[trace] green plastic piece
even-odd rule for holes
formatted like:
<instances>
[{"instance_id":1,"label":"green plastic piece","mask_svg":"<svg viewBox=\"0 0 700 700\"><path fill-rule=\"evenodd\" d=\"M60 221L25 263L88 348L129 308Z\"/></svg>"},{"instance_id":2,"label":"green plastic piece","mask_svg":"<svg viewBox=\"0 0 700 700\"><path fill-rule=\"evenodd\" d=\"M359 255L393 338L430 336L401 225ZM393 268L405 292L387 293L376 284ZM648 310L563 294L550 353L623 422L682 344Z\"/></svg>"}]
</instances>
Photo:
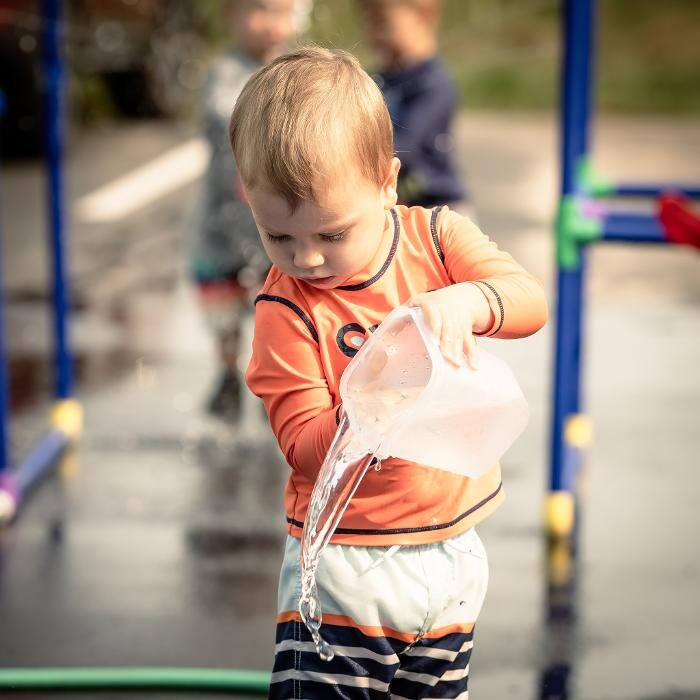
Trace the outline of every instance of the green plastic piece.
<instances>
[{"instance_id":1,"label":"green plastic piece","mask_svg":"<svg viewBox=\"0 0 700 700\"><path fill-rule=\"evenodd\" d=\"M574 270L579 266L580 260L579 250L581 246L601 239L603 234L602 225L598 220L586 217L580 213L578 200L573 196L569 195L561 200L556 221L557 259L559 267L566 270Z\"/></svg>"},{"instance_id":2,"label":"green plastic piece","mask_svg":"<svg viewBox=\"0 0 700 700\"><path fill-rule=\"evenodd\" d=\"M595 198L604 198L613 196L616 189L614 184L610 181L600 176L594 171L593 167L587 157L583 157L579 162L577 170L577 180L580 187L583 192L588 195Z\"/></svg>"},{"instance_id":3,"label":"green plastic piece","mask_svg":"<svg viewBox=\"0 0 700 700\"><path fill-rule=\"evenodd\" d=\"M33 690L107 690L111 689L160 690L222 691L240 693L256 696L267 696L270 682L270 673L261 671L169 668L99 668L84 668L0 669L0 689Z\"/></svg>"}]
</instances>

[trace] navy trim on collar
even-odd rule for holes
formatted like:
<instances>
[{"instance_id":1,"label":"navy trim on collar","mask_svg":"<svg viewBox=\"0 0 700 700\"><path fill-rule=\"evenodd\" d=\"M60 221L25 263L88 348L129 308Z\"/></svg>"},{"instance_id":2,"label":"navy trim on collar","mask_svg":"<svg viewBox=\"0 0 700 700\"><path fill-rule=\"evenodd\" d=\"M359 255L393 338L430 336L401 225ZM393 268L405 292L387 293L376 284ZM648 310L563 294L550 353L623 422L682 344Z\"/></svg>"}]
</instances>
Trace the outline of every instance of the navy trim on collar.
<instances>
[{"instance_id":1,"label":"navy trim on collar","mask_svg":"<svg viewBox=\"0 0 700 700\"><path fill-rule=\"evenodd\" d=\"M394 224L394 230L392 246L386 259L380 270L371 278L361 283L350 285L345 285L335 288L343 291L358 291L369 287L382 277L389 267L395 255L398 245L400 234L400 225L396 211L392 208L391 212Z\"/></svg>"},{"instance_id":2,"label":"navy trim on collar","mask_svg":"<svg viewBox=\"0 0 700 700\"><path fill-rule=\"evenodd\" d=\"M261 294L255 298L255 305L261 301L270 301L279 303L289 308L296 313L306 326L314 340L318 343L319 339L317 331L308 315L295 303L283 297L277 295Z\"/></svg>"}]
</instances>

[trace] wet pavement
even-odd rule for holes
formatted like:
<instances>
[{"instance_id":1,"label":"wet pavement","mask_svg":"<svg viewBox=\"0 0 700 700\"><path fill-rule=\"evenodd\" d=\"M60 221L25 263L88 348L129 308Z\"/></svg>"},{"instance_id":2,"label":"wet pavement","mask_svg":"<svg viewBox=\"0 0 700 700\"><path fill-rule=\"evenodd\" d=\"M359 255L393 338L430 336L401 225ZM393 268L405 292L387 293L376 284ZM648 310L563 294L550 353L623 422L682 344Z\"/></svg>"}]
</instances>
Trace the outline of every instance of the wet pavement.
<instances>
[{"instance_id":1,"label":"wet pavement","mask_svg":"<svg viewBox=\"0 0 700 700\"><path fill-rule=\"evenodd\" d=\"M213 348L184 277L184 246L196 189L192 183L115 223L90 223L74 217L71 261L78 396L84 405L86 422L75 478L44 483L16 523L0 539L0 657L2 666L170 666L269 669L273 643L276 579L284 533L281 503L286 470L252 400L244 427L236 432L202 414L201 406L214 378ZM507 502L480 530L490 556L491 586L479 624L471 668L471 695L482 700L562 698L581 700L688 700L700 698L700 549L696 543L700 396L700 254L688 249L604 246L590 255L585 392L596 433L589 455L577 585L547 593L540 514L546 483L552 328L519 343L492 341L489 345L512 365L531 404L531 426L504 459ZM459 147L482 227L552 288L552 236L549 224L557 192L555 122L542 116L474 114L460 122ZM23 456L46 422L50 384L41 171L35 164L5 166L0 172L8 331L13 379L12 450ZM689 121L606 118L598 128L598 164L606 175L628 179L700 180L700 123ZM189 127L155 122L105 128L73 137L68 177L73 201L192 137Z\"/></svg>"}]
</instances>

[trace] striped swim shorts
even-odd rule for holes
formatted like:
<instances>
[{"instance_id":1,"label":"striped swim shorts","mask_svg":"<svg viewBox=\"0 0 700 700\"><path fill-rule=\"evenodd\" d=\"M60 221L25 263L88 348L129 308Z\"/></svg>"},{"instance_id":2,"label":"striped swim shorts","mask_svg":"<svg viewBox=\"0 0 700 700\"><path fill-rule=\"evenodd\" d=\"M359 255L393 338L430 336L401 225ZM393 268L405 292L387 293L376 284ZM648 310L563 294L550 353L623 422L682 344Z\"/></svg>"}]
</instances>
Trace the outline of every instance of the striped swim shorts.
<instances>
[{"instance_id":1,"label":"striped swim shorts","mask_svg":"<svg viewBox=\"0 0 700 700\"><path fill-rule=\"evenodd\" d=\"M322 636L333 648L335 655L331 661L322 661L298 612L300 593L300 541L292 536L287 538L279 585L275 659L269 697L274 700L343 698L347 700L441 698L467 699L469 670L474 626L483 603L488 583L488 565L485 550L475 530L471 529L451 539L427 545L383 547L329 545L323 552L317 575L317 584L323 612Z\"/></svg>"}]
</instances>

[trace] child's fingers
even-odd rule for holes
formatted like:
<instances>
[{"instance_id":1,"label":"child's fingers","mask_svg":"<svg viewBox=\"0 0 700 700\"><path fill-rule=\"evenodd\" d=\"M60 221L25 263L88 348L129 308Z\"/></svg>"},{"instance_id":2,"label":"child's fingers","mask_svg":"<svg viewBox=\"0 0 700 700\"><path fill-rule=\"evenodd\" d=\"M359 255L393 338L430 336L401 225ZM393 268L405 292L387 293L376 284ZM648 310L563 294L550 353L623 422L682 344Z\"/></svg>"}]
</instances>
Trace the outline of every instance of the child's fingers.
<instances>
[{"instance_id":1,"label":"child's fingers","mask_svg":"<svg viewBox=\"0 0 700 700\"><path fill-rule=\"evenodd\" d=\"M441 351L444 356L452 365L459 366L462 353L461 343L461 338L457 332L455 325L448 320L443 319L441 333L439 340Z\"/></svg>"},{"instance_id":2,"label":"child's fingers","mask_svg":"<svg viewBox=\"0 0 700 700\"><path fill-rule=\"evenodd\" d=\"M428 327L432 334L438 342L440 342L443 334L443 317L431 304L421 301L417 306L422 310L424 318Z\"/></svg>"},{"instance_id":3,"label":"child's fingers","mask_svg":"<svg viewBox=\"0 0 700 700\"><path fill-rule=\"evenodd\" d=\"M451 343L451 352L452 358L454 362L457 366L464 366L463 341L462 335L458 332L455 332L452 338Z\"/></svg>"},{"instance_id":4,"label":"child's fingers","mask_svg":"<svg viewBox=\"0 0 700 700\"><path fill-rule=\"evenodd\" d=\"M478 353L476 341L470 327L465 333L463 339L463 349L465 356L466 354L468 364L474 369L478 369Z\"/></svg>"}]
</instances>

